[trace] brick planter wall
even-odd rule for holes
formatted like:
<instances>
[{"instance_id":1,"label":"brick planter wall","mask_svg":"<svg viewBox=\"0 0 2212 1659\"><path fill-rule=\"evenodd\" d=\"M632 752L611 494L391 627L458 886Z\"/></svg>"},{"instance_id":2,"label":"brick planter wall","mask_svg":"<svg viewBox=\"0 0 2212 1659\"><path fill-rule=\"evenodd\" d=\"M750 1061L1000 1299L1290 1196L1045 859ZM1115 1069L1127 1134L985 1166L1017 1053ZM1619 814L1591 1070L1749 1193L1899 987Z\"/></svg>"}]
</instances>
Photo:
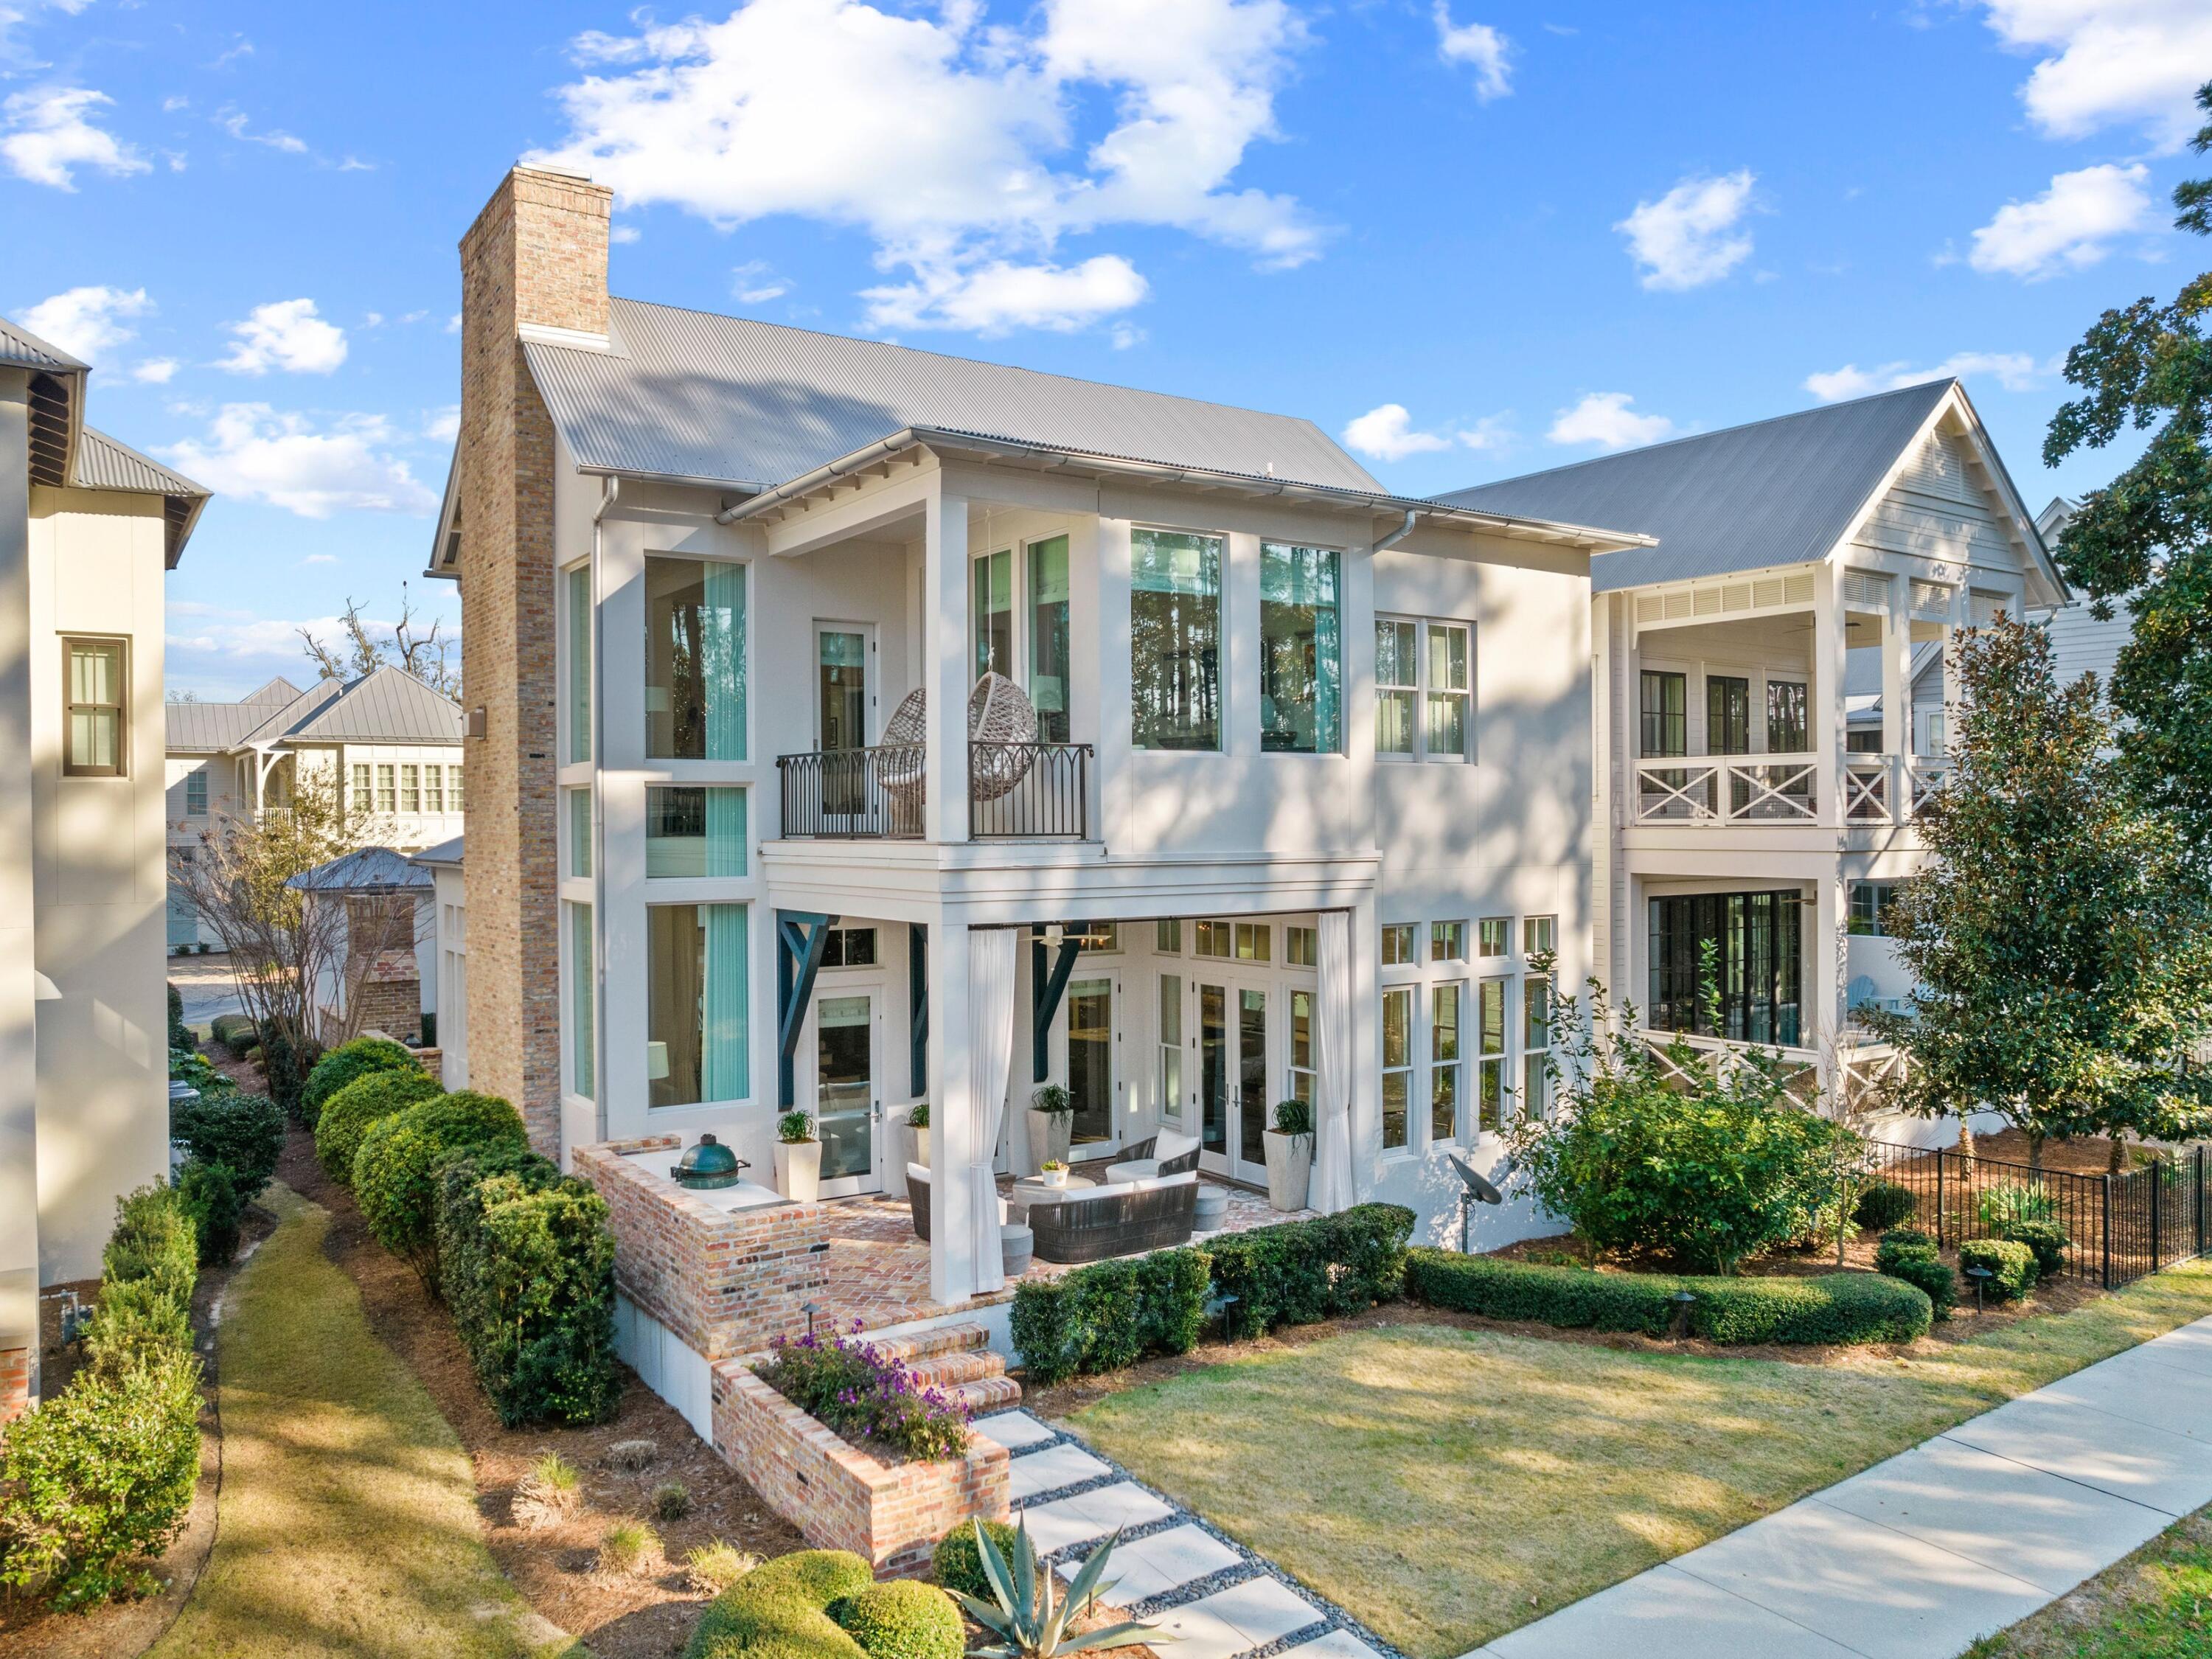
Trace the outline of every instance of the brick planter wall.
<instances>
[{"instance_id":1,"label":"brick planter wall","mask_svg":"<svg viewBox=\"0 0 2212 1659\"><path fill-rule=\"evenodd\" d=\"M572 1153L574 1172L592 1183L607 1202L617 1246L616 1274L618 1287L635 1304L709 1361L763 1351L775 1337L805 1332L804 1303L827 1299L828 1216L822 1204L789 1203L738 1212L724 1212L669 1179L664 1170L681 1154L681 1137L664 1135L580 1146ZM666 1156L641 1161L627 1153L665 1151Z\"/></svg>"},{"instance_id":2,"label":"brick planter wall","mask_svg":"<svg viewBox=\"0 0 2212 1659\"><path fill-rule=\"evenodd\" d=\"M1004 1521L1010 1514L1009 1455L1005 1447L976 1436L964 1457L930 1462L887 1463L828 1429L765 1383L744 1359L716 1364L712 1379L714 1439L718 1452L776 1510L817 1547L850 1550L881 1570L902 1571L925 1565L937 1540L972 1517Z\"/></svg>"},{"instance_id":3,"label":"brick planter wall","mask_svg":"<svg viewBox=\"0 0 2212 1659\"><path fill-rule=\"evenodd\" d=\"M0 1425L14 1421L29 1408L32 1350L26 1348L0 1350Z\"/></svg>"}]
</instances>

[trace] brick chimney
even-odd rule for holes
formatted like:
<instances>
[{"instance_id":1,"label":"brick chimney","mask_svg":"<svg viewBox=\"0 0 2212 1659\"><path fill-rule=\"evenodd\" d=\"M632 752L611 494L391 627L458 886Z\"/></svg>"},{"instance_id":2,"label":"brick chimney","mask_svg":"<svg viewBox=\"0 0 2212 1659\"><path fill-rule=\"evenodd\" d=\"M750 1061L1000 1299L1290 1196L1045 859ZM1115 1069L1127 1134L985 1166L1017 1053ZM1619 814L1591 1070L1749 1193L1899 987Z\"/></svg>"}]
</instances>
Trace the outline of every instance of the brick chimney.
<instances>
[{"instance_id":1,"label":"brick chimney","mask_svg":"<svg viewBox=\"0 0 2212 1659\"><path fill-rule=\"evenodd\" d=\"M465 746L466 889L470 938L467 1035L471 1086L509 1098L522 1112L534 1148L556 1159L560 1152L560 1017L556 867L556 566L586 550L555 548L553 501L555 447L551 422L524 363L520 331L532 325L602 335L607 331L611 191L574 175L517 166L503 180L461 241L463 363L458 479L466 698L484 711L482 734Z\"/></svg>"}]
</instances>

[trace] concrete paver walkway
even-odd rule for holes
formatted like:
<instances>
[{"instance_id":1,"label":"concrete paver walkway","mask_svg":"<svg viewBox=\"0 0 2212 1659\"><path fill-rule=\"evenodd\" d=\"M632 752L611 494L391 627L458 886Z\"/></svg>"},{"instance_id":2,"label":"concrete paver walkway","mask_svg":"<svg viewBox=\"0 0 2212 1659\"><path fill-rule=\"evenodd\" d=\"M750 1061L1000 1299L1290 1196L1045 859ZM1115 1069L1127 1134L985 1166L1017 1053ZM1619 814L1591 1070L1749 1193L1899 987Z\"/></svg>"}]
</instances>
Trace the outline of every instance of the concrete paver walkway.
<instances>
[{"instance_id":1,"label":"concrete paver walkway","mask_svg":"<svg viewBox=\"0 0 2212 1659\"><path fill-rule=\"evenodd\" d=\"M2040 1608L2212 1500L2212 1318L2166 1334L2016 1400L1733 1533L1498 1639L1466 1659L1579 1659L1592 1654L1632 1654L1641 1659L1942 1659Z\"/></svg>"}]
</instances>

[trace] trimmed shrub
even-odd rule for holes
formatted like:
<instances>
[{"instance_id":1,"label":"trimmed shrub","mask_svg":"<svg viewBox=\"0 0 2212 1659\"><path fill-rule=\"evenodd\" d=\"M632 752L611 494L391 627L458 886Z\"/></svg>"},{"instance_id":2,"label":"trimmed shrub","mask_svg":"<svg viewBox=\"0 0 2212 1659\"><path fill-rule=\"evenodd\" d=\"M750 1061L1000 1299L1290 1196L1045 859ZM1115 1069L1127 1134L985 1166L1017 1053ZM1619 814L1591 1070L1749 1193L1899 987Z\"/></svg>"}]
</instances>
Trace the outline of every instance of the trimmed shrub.
<instances>
[{"instance_id":1,"label":"trimmed shrub","mask_svg":"<svg viewBox=\"0 0 2212 1659\"><path fill-rule=\"evenodd\" d=\"M228 1264L235 1256L246 1202L233 1172L225 1165L194 1158L187 1161L178 1173L176 1187L179 1200L194 1230L199 1267Z\"/></svg>"},{"instance_id":2,"label":"trimmed shrub","mask_svg":"<svg viewBox=\"0 0 2212 1659\"><path fill-rule=\"evenodd\" d=\"M1125 1366L1152 1353L1182 1353L1194 1346L1204 1327L1209 1278L1209 1256L1199 1249L1160 1250L1135 1260L1105 1261L1077 1269L1053 1281L1024 1281L1017 1287L1012 1334L1032 1382L1044 1386L1073 1375L1097 1373Z\"/></svg>"},{"instance_id":3,"label":"trimmed shrub","mask_svg":"<svg viewBox=\"0 0 2212 1659\"><path fill-rule=\"evenodd\" d=\"M150 1278L105 1284L82 1330L88 1370L108 1382L161 1356L189 1353L191 1348L188 1298L180 1298L156 1279Z\"/></svg>"},{"instance_id":4,"label":"trimmed shrub","mask_svg":"<svg viewBox=\"0 0 2212 1659\"><path fill-rule=\"evenodd\" d=\"M963 1659L965 1628L953 1601L939 1589L910 1579L874 1583L829 1606L828 1615L856 1641L871 1659Z\"/></svg>"},{"instance_id":5,"label":"trimmed shrub","mask_svg":"<svg viewBox=\"0 0 2212 1659\"><path fill-rule=\"evenodd\" d=\"M307 1073L301 1093L301 1115L306 1127L315 1129L322 1107L338 1091L361 1077L377 1071L421 1070L420 1065L411 1052L396 1042L379 1037L357 1037L325 1054Z\"/></svg>"},{"instance_id":6,"label":"trimmed shrub","mask_svg":"<svg viewBox=\"0 0 2212 1659\"><path fill-rule=\"evenodd\" d=\"M808 1550L775 1558L744 1576L708 1603L685 1649L686 1659L733 1659L740 1654L759 1654L762 1659L864 1659L866 1650L826 1613L826 1607L868 1589L875 1580L867 1563L847 1551Z\"/></svg>"},{"instance_id":7,"label":"trimmed shrub","mask_svg":"<svg viewBox=\"0 0 2212 1659\"><path fill-rule=\"evenodd\" d=\"M415 1103L446 1093L441 1083L418 1068L402 1070L395 1068L368 1072L335 1091L324 1102L313 1127L316 1155L327 1176L343 1187L352 1185L355 1162L363 1136L373 1123Z\"/></svg>"},{"instance_id":8,"label":"trimmed shrub","mask_svg":"<svg viewBox=\"0 0 2212 1659\"><path fill-rule=\"evenodd\" d=\"M238 1187L242 1203L256 1200L273 1176L283 1145L283 1113L268 1096L234 1092L198 1101L173 1103L170 1109L171 1139L184 1146L191 1157L228 1168Z\"/></svg>"},{"instance_id":9,"label":"trimmed shrub","mask_svg":"<svg viewBox=\"0 0 2212 1659\"><path fill-rule=\"evenodd\" d=\"M1938 1260L1937 1246L1931 1237L1916 1228L1898 1225L1886 1231L1878 1243L1875 1259L1878 1270L1887 1273L1896 1264L1906 1261L1933 1261Z\"/></svg>"},{"instance_id":10,"label":"trimmed shrub","mask_svg":"<svg viewBox=\"0 0 2212 1659\"><path fill-rule=\"evenodd\" d=\"M1881 1231L1907 1222L1917 1214L1917 1198L1909 1188L1891 1181L1875 1181L1861 1194L1853 1212L1853 1220L1861 1230Z\"/></svg>"},{"instance_id":11,"label":"trimmed shrub","mask_svg":"<svg viewBox=\"0 0 2212 1659\"><path fill-rule=\"evenodd\" d=\"M1925 1333L1933 1314L1926 1297L1875 1274L1841 1273L1813 1278L1737 1278L1600 1273L1586 1268L1544 1267L1420 1247L1408 1253L1406 1293L1416 1301L1496 1319L1527 1321L1568 1328L1632 1331L1656 1337L1668 1335L1680 1316L1675 1293L1686 1289L1695 1296L1686 1316L1689 1333L1719 1344L1867 1344L1906 1341Z\"/></svg>"},{"instance_id":12,"label":"trimmed shrub","mask_svg":"<svg viewBox=\"0 0 2212 1659\"><path fill-rule=\"evenodd\" d=\"M1936 1320L1948 1320L1956 1304L1956 1277L1951 1267L1937 1259L1917 1257L1903 1260L1883 1270L1883 1274L1918 1289L1929 1299Z\"/></svg>"},{"instance_id":13,"label":"trimmed shrub","mask_svg":"<svg viewBox=\"0 0 2212 1659\"><path fill-rule=\"evenodd\" d=\"M289 1116L312 1128L305 1115L304 1094L306 1079L320 1057L320 1051L311 1043L296 1048L281 1030L270 1030L260 1040L260 1062L270 1095Z\"/></svg>"},{"instance_id":14,"label":"trimmed shrub","mask_svg":"<svg viewBox=\"0 0 2212 1659\"><path fill-rule=\"evenodd\" d=\"M1413 1212L1400 1206L1367 1203L1312 1220L1277 1224L1213 1240L1207 1248L1216 1294L1236 1298L1224 1309L1224 1329L1232 1339L1262 1335L1275 1328L1350 1315L1401 1294Z\"/></svg>"},{"instance_id":15,"label":"trimmed shrub","mask_svg":"<svg viewBox=\"0 0 2212 1659\"><path fill-rule=\"evenodd\" d=\"M210 1023L210 1032L214 1040L222 1043L238 1057L243 1058L246 1048L258 1045L258 1040L255 1021L244 1012L216 1016Z\"/></svg>"},{"instance_id":16,"label":"trimmed shrub","mask_svg":"<svg viewBox=\"0 0 2212 1659\"><path fill-rule=\"evenodd\" d=\"M556 1164L525 1149L499 1146L447 1160L440 1175L436 1236L441 1288L482 1386L503 1424L599 1422L611 1415L623 1385L614 1353L614 1244L605 1201L586 1182L562 1176Z\"/></svg>"},{"instance_id":17,"label":"trimmed shrub","mask_svg":"<svg viewBox=\"0 0 2212 1659\"><path fill-rule=\"evenodd\" d=\"M149 1279L188 1308L197 1278L198 1238L174 1190L156 1182L118 1199L116 1225L102 1253L103 1292L118 1284Z\"/></svg>"},{"instance_id":18,"label":"trimmed shrub","mask_svg":"<svg viewBox=\"0 0 2212 1659\"><path fill-rule=\"evenodd\" d=\"M472 1091L460 1091L425 1099L373 1123L363 1136L355 1163L354 1189L363 1216L378 1243L410 1264L431 1290L437 1289L435 1225L441 1164L453 1153L502 1146L520 1150L527 1146L523 1124L514 1107L504 1099Z\"/></svg>"},{"instance_id":19,"label":"trimmed shrub","mask_svg":"<svg viewBox=\"0 0 2212 1659\"><path fill-rule=\"evenodd\" d=\"M931 1575L933 1582L945 1590L963 1593L989 1603L994 1591L982 1570L981 1553L976 1542L975 1527L980 1524L1004 1559L1011 1563L1018 1528L1005 1522L984 1520L962 1522L939 1540L933 1551Z\"/></svg>"},{"instance_id":20,"label":"trimmed shrub","mask_svg":"<svg viewBox=\"0 0 2212 1659\"><path fill-rule=\"evenodd\" d=\"M2027 1243L2008 1239L1987 1239L1962 1242L1958 1252L1961 1274L1974 1267L1987 1268L1992 1276L1983 1282L1984 1296L2001 1304L2026 1297L2036 1282L2039 1271L2035 1255Z\"/></svg>"},{"instance_id":21,"label":"trimmed shrub","mask_svg":"<svg viewBox=\"0 0 2212 1659\"><path fill-rule=\"evenodd\" d=\"M75 1608L157 1588L143 1559L160 1555L183 1522L199 1474L199 1364L188 1351L156 1350L140 1363L81 1371L64 1391L9 1426L0 1474L7 1495L0 1508L0 1581L16 1589L39 1589L58 1607Z\"/></svg>"},{"instance_id":22,"label":"trimmed shrub","mask_svg":"<svg viewBox=\"0 0 2212 1659\"><path fill-rule=\"evenodd\" d=\"M2055 1220L2021 1220L2011 1223L2004 1231L2003 1237L2027 1246L2035 1257L2039 1278L2051 1276L2062 1270L2072 1239L2063 1224Z\"/></svg>"}]
</instances>

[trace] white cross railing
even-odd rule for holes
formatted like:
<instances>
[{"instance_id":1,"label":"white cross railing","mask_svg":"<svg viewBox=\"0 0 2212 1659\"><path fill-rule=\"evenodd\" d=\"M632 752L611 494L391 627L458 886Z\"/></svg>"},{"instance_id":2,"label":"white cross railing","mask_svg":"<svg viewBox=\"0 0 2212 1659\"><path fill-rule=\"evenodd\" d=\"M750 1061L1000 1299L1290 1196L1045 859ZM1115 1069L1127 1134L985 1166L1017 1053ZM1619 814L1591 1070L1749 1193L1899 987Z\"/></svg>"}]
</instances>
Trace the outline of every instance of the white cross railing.
<instances>
[{"instance_id":1,"label":"white cross railing","mask_svg":"<svg viewBox=\"0 0 2212 1659\"><path fill-rule=\"evenodd\" d=\"M1728 823L1746 821L1810 823L1819 822L1815 786L1818 762L1811 757L1793 757L1786 760L1721 757L1647 758L1638 763L1637 819L1641 823Z\"/></svg>"}]
</instances>

